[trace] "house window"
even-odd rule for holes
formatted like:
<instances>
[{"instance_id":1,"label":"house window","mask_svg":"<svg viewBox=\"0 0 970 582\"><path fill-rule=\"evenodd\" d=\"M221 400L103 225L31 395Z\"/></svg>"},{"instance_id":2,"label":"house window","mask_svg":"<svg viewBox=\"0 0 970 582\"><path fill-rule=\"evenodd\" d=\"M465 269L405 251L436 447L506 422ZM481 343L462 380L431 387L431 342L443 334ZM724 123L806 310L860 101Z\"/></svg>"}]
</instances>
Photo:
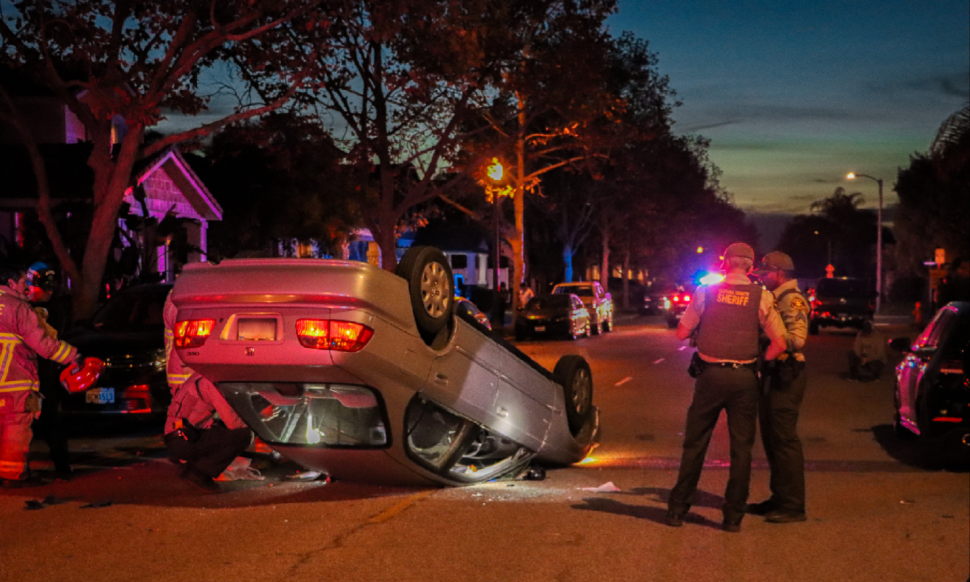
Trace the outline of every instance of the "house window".
<instances>
[{"instance_id":1,"label":"house window","mask_svg":"<svg viewBox=\"0 0 970 582\"><path fill-rule=\"evenodd\" d=\"M456 254L451 256L451 265L453 269L466 269L468 265L467 255L461 254Z\"/></svg>"}]
</instances>

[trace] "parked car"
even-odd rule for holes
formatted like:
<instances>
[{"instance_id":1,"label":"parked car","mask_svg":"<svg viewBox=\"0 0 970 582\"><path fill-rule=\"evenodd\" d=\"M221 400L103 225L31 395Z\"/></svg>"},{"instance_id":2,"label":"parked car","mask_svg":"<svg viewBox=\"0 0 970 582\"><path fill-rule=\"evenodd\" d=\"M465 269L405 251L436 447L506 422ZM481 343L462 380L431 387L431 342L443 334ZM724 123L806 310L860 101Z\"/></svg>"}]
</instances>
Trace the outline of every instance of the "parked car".
<instances>
[{"instance_id":1,"label":"parked car","mask_svg":"<svg viewBox=\"0 0 970 582\"><path fill-rule=\"evenodd\" d=\"M581 461L592 449L599 425L589 365L580 356L563 356L551 373L510 344L454 313L454 281L445 255L433 247L409 248L394 274L359 262L306 259L243 259L186 266L174 287L173 300L179 310L174 342L183 362L212 380L258 437L283 455L309 467L343 479L384 483L461 485L517 475L533 463L564 465Z\"/></svg>"},{"instance_id":2,"label":"parked car","mask_svg":"<svg viewBox=\"0 0 970 582\"><path fill-rule=\"evenodd\" d=\"M913 343L905 336L890 341L891 347L905 354L895 370L895 429L897 436L919 435L925 440L941 443L950 462L964 464L970 462L970 388L967 371L970 348L970 302L952 302L941 309Z\"/></svg>"},{"instance_id":3,"label":"parked car","mask_svg":"<svg viewBox=\"0 0 970 582\"><path fill-rule=\"evenodd\" d=\"M822 326L834 326L839 328L850 327L861 329L865 321L872 319L874 311L874 295L866 279L842 277L819 279L811 299L811 313L809 325L809 333L817 336Z\"/></svg>"},{"instance_id":4,"label":"parked car","mask_svg":"<svg viewBox=\"0 0 970 582\"><path fill-rule=\"evenodd\" d=\"M544 334L564 336L570 339L575 339L580 336L590 337L591 332L590 317L588 311L580 298L573 294L544 294L532 298L523 309L516 319L515 337L520 341L529 337Z\"/></svg>"},{"instance_id":5,"label":"parked car","mask_svg":"<svg viewBox=\"0 0 970 582\"><path fill-rule=\"evenodd\" d=\"M589 312L591 329L594 334L611 331L613 330L614 307L611 294L605 291L599 282L585 282L561 283L555 286L552 291L553 294L575 294L581 299Z\"/></svg>"},{"instance_id":6,"label":"parked car","mask_svg":"<svg viewBox=\"0 0 970 582\"><path fill-rule=\"evenodd\" d=\"M473 302L467 299L456 295L455 315L468 321L477 323L491 332L492 326L488 316L483 313Z\"/></svg>"},{"instance_id":7,"label":"parked car","mask_svg":"<svg viewBox=\"0 0 970 582\"><path fill-rule=\"evenodd\" d=\"M166 359L164 345L164 324L162 316L165 300L172 286L166 284L153 284L133 287L114 294L96 313L91 320L63 334L61 338L77 348L83 356L100 358L106 365L94 387L84 392L65 396L61 402L64 413L123 414L146 417L156 417L164 414L171 400L171 394L166 379Z\"/></svg>"}]
</instances>

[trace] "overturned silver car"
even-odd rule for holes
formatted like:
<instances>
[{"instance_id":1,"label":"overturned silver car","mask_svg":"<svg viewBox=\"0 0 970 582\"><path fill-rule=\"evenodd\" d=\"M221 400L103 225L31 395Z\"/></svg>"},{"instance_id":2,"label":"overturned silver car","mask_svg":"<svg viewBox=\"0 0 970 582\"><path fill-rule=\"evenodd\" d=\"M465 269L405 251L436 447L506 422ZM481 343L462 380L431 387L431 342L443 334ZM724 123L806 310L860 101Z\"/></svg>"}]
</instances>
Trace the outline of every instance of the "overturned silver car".
<instances>
[{"instance_id":1,"label":"overturned silver car","mask_svg":"<svg viewBox=\"0 0 970 582\"><path fill-rule=\"evenodd\" d=\"M592 402L593 383L589 366L580 356L563 356L551 373L470 317L455 316L453 278L445 256L432 246L408 249L395 274L358 262L304 259L245 259L187 266L174 287L172 299L178 308L176 346L183 362L212 380L259 437L287 458L342 479L382 483L462 485L517 475L532 463L567 465L581 461L592 449L598 430L598 412Z\"/></svg>"}]
</instances>

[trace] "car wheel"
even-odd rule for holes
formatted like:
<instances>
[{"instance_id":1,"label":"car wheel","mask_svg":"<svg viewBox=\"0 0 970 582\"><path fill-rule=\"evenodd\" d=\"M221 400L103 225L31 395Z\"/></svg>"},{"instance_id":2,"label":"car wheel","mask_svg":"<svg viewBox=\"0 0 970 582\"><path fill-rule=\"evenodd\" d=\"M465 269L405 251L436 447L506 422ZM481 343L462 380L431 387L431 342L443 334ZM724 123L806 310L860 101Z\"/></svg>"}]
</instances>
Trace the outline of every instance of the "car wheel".
<instances>
[{"instance_id":1,"label":"car wheel","mask_svg":"<svg viewBox=\"0 0 970 582\"><path fill-rule=\"evenodd\" d=\"M912 440L917 436L903 425L898 412L894 415L893 431L894 437L900 440Z\"/></svg>"},{"instance_id":2,"label":"car wheel","mask_svg":"<svg viewBox=\"0 0 970 582\"><path fill-rule=\"evenodd\" d=\"M667 318L667 327L670 329L676 329L678 326L678 321L675 316L671 316Z\"/></svg>"},{"instance_id":3,"label":"car wheel","mask_svg":"<svg viewBox=\"0 0 970 582\"><path fill-rule=\"evenodd\" d=\"M592 332L590 324L588 320L587 321L585 325L585 329L584 332L586 337L589 338L592 336Z\"/></svg>"},{"instance_id":4,"label":"car wheel","mask_svg":"<svg viewBox=\"0 0 970 582\"><path fill-rule=\"evenodd\" d=\"M395 272L408 282L410 298L417 326L421 333L432 336L443 330L450 320L454 309L454 285L452 273L446 256L439 250L433 247L421 246L409 249L402 258Z\"/></svg>"},{"instance_id":5,"label":"car wheel","mask_svg":"<svg viewBox=\"0 0 970 582\"><path fill-rule=\"evenodd\" d=\"M591 325L592 334L595 335L599 335L601 332L601 325L599 321L598 320L594 322L593 322L591 318L590 327Z\"/></svg>"},{"instance_id":6,"label":"car wheel","mask_svg":"<svg viewBox=\"0 0 970 582\"><path fill-rule=\"evenodd\" d=\"M818 321L812 319L809 324L809 330L808 330L810 335L818 335L820 327Z\"/></svg>"},{"instance_id":7,"label":"car wheel","mask_svg":"<svg viewBox=\"0 0 970 582\"><path fill-rule=\"evenodd\" d=\"M560 358L553 371L553 380L563 387L566 407L566 415L570 431L574 435L578 434L589 418L592 412L593 387L590 366L583 357L575 355L568 355Z\"/></svg>"}]
</instances>

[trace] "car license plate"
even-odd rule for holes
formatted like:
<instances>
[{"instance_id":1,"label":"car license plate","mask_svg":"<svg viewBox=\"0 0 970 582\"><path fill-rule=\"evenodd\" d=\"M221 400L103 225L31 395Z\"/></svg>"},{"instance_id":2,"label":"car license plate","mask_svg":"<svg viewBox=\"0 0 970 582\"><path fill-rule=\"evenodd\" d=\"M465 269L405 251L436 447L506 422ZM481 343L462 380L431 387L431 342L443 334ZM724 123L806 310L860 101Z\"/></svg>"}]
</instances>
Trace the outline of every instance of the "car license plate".
<instances>
[{"instance_id":1,"label":"car license plate","mask_svg":"<svg viewBox=\"0 0 970 582\"><path fill-rule=\"evenodd\" d=\"M848 318L848 314L844 313L839 313L837 317L840 319L844 320Z\"/></svg>"},{"instance_id":2,"label":"car license plate","mask_svg":"<svg viewBox=\"0 0 970 582\"><path fill-rule=\"evenodd\" d=\"M276 319L254 318L252 319L239 319L237 329L237 340L246 341L276 341Z\"/></svg>"},{"instance_id":3,"label":"car license plate","mask_svg":"<svg viewBox=\"0 0 970 582\"><path fill-rule=\"evenodd\" d=\"M544 332L546 329L546 327L544 326L536 326L535 329L536 332Z\"/></svg>"},{"instance_id":4,"label":"car license plate","mask_svg":"<svg viewBox=\"0 0 970 582\"><path fill-rule=\"evenodd\" d=\"M85 394L85 402L91 404L107 404L114 403L115 399L115 393L114 388L95 388L97 389L88 390Z\"/></svg>"}]
</instances>

